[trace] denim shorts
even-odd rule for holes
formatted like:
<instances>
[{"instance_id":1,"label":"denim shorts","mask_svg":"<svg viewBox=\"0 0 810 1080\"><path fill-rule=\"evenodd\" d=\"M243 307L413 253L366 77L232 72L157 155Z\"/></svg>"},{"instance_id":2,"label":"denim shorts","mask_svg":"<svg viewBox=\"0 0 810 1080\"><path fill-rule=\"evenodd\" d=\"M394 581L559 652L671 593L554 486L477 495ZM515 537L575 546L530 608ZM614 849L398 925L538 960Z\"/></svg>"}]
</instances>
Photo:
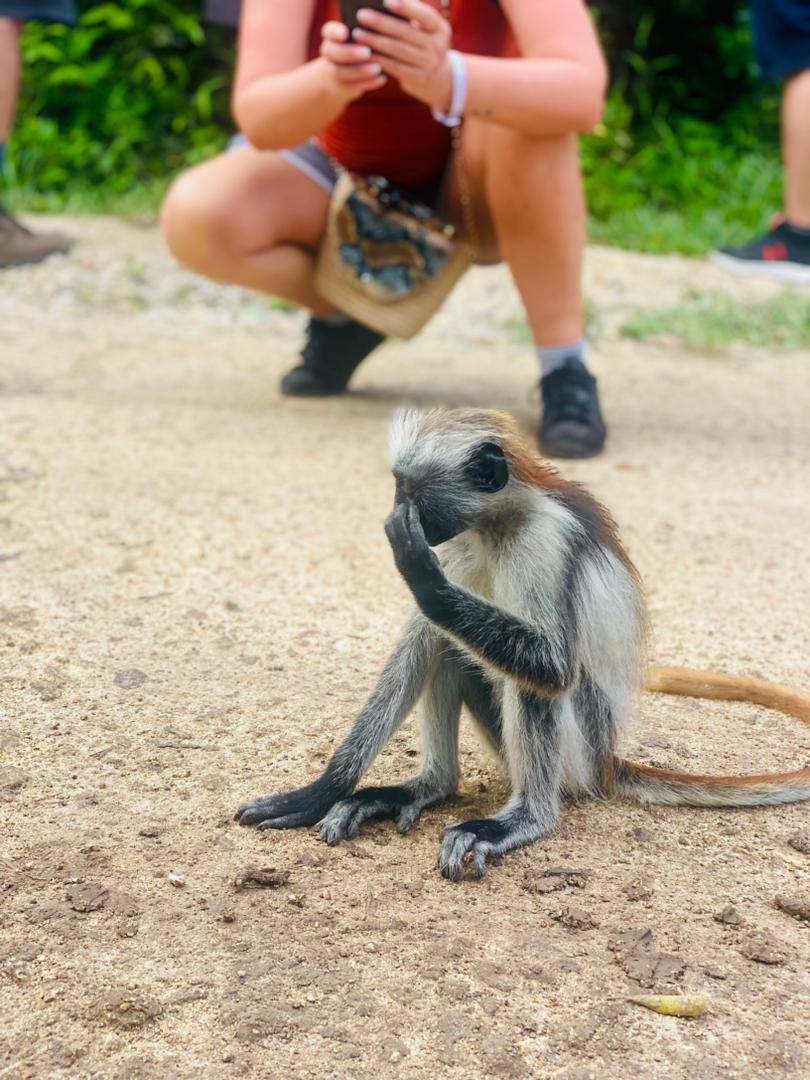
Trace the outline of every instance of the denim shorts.
<instances>
[{"instance_id":1,"label":"denim shorts","mask_svg":"<svg viewBox=\"0 0 810 1080\"><path fill-rule=\"evenodd\" d=\"M317 184L328 194L332 193L337 181L337 173L329 157L315 140L311 140L294 148L278 151L279 155L293 165ZM237 134L230 140L229 149L233 150L251 147L249 140L242 134Z\"/></svg>"},{"instance_id":2,"label":"denim shorts","mask_svg":"<svg viewBox=\"0 0 810 1080\"><path fill-rule=\"evenodd\" d=\"M0 0L0 16L21 21L36 21L56 23L61 23L71 26L75 25L77 21L76 6L73 0Z\"/></svg>"},{"instance_id":3,"label":"denim shorts","mask_svg":"<svg viewBox=\"0 0 810 1080\"><path fill-rule=\"evenodd\" d=\"M767 79L783 79L810 68L810 0L751 0L754 33L757 56L762 75Z\"/></svg>"},{"instance_id":4,"label":"denim shorts","mask_svg":"<svg viewBox=\"0 0 810 1080\"><path fill-rule=\"evenodd\" d=\"M337 182L337 173L334 163L316 140L312 139L294 148L281 150L278 154L323 189L327 194L331 195ZM446 205L451 162L442 175L410 190L412 196L424 202L442 213ZM248 148L252 145L244 134L237 134L230 139L229 150Z\"/></svg>"}]
</instances>

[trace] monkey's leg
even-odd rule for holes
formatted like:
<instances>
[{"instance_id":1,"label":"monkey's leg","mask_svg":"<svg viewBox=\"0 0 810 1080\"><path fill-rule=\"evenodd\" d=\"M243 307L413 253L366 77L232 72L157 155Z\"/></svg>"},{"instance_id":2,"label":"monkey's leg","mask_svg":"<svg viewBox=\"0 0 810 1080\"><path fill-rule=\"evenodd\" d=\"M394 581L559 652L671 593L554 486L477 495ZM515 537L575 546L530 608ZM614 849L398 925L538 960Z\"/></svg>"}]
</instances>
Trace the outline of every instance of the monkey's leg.
<instances>
[{"instance_id":1,"label":"monkey's leg","mask_svg":"<svg viewBox=\"0 0 810 1080\"><path fill-rule=\"evenodd\" d=\"M507 686L504 697L503 720L503 748L513 788L513 795L503 809L490 818L463 822L446 830L440 847L439 866L443 875L456 882L463 878L467 861L471 862L476 877L484 877L487 861L491 855L499 855L530 843L552 830L559 820L561 801L561 767L559 725L563 713L561 700L542 699L530 693L518 691L514 686Z\"/></svg>"},{"instance_id":2,"label":"monkey's leg","mask_svg":"<svg viewBox=\"0 0 810 1080\"><path fill-rule=\"evenodd\" d=\"M334 804L324 818L320 827L321 836L330 846L357 835L363 822L373 818L392 817L401 833L410 831L426 808L444 800L455 792L458 782L458 728L465 681L464 660L455 648L448 645L442 649L432 673L425 693L422 726L422 763L419 775L400 785L362 788L350 797Z\"/></svg>"},{"instance_id":3,"label":"monkey's leg","mask_svg":"<svg viewBox=\"0 0 810 1080\"><path fill-rule=\"evenodd\" d=\"M382 748L416 703L432 668L439 646L436 633L424 618L417 615L386 665L375 690L361 711L350 733L332 757L323 774L311 784L294 791L261 797L240 807L235 816L240 824L265 829L281 829L317 824L335 803L349 795Z\"/></svg>"}]
</instances>

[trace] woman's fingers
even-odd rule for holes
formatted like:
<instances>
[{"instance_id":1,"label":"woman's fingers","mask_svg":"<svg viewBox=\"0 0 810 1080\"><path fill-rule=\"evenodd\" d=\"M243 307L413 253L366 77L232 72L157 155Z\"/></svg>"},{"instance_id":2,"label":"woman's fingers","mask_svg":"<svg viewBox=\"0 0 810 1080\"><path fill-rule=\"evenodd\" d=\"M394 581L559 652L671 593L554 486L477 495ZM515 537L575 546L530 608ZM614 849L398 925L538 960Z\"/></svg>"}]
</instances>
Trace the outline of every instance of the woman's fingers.
<instances>
[{"instance_id":1,"label":"woman's fingers","mask_svg":"<svg viewBox=\"0 0 810 1080\"><path fill-rule=\"evenodd\" d=\"M429 32L436 32L447 22L436 9L420 0L384 0L386 9L396 15L415 23L423 29Z\"/></svg>"},{"instance_id":2,"label":"woman's fingers","mask_svg":"<svg viewBox=\"0 0 810 1080\"><path fill-rule=\"evenodd\" d=\"M366 45L355 45L337 44L330 41L324 41L321 46L320 55L337 66L353 66L365 64L371 60L372 50Z\"/></svg>"},{"instance_id":3,"label":"woman's fingers","mask_svg":"<svg viewBox=\"0 0 810 1080\"><path fill-rule=\"evenodd\" d=\"M370 81L377 81L383 73L380 63L375 62L370 64L358 65L335 65L334 71L336 80L345 85L355 85Z\"/></svg>"},{"instance_id":4,"label":"woman's fingers","mask_svg":"<svg viewBox=\"0 0 810 1080\"><path fill-rule=\"evenodd\" d=\"M355 39L370 47L375 53L387 56L416 67L424 65L427 58L427 54L424 48L420 48L400 39L359 29L355 34Z\"/></svg>"},{"instance_id":5,"label":"woman's fingers","mask_svg":"<svg viewBox=\"0 0 810 1080\"><path fill-rule=\"evenodd\" d=\"M342 23L335 21L328 21L323 26L321 32L323 39L331 40L337 42L345 42L349 40L350 36L350 32L347 26Z\"/></svg>"}]
</instances>

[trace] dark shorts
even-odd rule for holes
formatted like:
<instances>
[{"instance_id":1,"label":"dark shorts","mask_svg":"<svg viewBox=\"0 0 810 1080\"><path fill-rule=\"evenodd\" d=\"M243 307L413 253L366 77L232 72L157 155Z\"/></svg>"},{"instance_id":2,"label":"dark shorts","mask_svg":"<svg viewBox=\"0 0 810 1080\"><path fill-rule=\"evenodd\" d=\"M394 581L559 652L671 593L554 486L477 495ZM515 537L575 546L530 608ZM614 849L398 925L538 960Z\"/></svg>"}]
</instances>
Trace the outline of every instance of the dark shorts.
<instances>
[{"instance_id":1,"label":"dark shorts","mask_svg":"<svg viewBox=\"0 0 810 1080\"><path fill-rule=\"evenodd\" d=\"M751 0L754 33L758 62L763 75L767 79L783 79L810 68L810 0Z\"/></svg>"},{"instance_id":2,"label":"dark shorts","mask_svg":"<svg viewBox=\"0 0 810 1080\"><path fill-rule=\"evenodd\" d=\"M61 23L72 26L77 22L76 6L73 0L0 0L0 17L10 18L21 21L36 21L56 23Z\"/></svg>"}]
</instances>

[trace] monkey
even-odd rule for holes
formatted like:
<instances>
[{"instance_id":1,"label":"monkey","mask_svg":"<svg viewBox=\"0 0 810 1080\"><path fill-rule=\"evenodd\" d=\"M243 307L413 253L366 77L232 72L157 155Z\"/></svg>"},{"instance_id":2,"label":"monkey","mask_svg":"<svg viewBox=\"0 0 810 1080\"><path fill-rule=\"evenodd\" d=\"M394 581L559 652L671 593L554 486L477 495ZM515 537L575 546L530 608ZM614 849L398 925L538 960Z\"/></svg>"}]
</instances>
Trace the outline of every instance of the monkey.
<instances>
[{"instance_id":1,"label":"monkey","mask_svg":"<svg viewBox=\"0 0 810 1080\"><path fill-rule=\"evenodd\" d=\"M647 616L640 577L621 543L613 518L583 486L563 478L555 467L525 447L512 416L490 410L403 410L393 421L390 440L396 502L384 526L397 569L415 600L414 612L370 697L320 777L299 790L258 798L237 810L238 822L264 830L316 825L329 845L357 836L364 821L389 816L403 834L412 829L424 810L454 796L459 781L458 736L463 706L504 763L512 792L504 806L488 818L468 820L444 829L437 862L443 876L458 882L469 872L483 878L490 860L553 832L567 801L619 797L642 803L717 807L774 805L810 798L810 768L784 774L747 777L694 776L631 763L616 751L645 683ZM674 694L753 701L810 721L810 696L755 680L673 668L653 668L646 680L647 689ZM418 775L400 785L357 788L360 779L418 701L422 698L421 759Z\"/></svg>"}]
</instances>

